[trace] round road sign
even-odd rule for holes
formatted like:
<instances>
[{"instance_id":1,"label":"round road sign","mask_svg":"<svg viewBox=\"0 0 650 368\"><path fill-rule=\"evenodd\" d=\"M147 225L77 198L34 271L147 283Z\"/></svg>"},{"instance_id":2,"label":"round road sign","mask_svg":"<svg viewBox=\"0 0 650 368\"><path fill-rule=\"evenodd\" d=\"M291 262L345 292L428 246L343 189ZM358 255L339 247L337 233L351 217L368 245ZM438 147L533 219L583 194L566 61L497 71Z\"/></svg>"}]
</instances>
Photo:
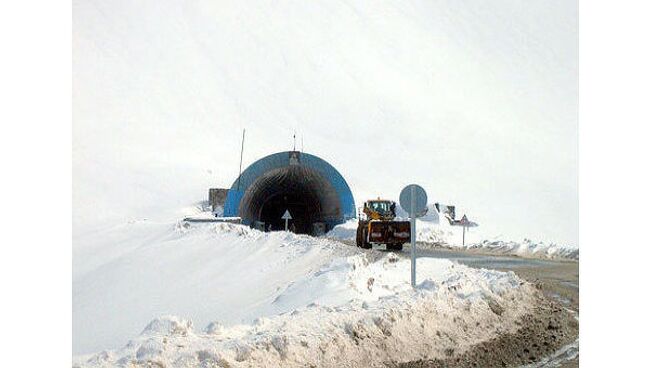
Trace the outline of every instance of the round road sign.
<instances>
[{"instance_id":1,"label":"round road sign","mask_svg":"<svg viewBox=\"0 0 650 368\"><path fill-rule=\"evenodd\" d=\"M399 199L401 207L408 212L410 217L420 217L426 214L427 206L427 195L424 189L420 186L416 184L410 184L401 191Z\"/></svg>"}]
</instances>

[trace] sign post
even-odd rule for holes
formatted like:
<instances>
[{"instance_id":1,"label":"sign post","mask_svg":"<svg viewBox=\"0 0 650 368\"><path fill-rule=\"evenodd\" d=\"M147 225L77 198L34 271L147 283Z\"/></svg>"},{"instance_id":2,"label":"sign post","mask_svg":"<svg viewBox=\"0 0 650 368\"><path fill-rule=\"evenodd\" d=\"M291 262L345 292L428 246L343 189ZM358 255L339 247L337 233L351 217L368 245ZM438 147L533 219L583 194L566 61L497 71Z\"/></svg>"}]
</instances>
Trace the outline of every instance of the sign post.
<instances>
[{"instance_id":1,"label":"sign post","mask_svg":"<svg viewBox=\"0 0 650 368\"><path fill-rule=\"evenodd\" d=\"M465 234L467 227L471 226L470 225L470 222L465 214L464 214L460 221L460 223L463 228L463 234L462 241L462 245L465 246Z\"/></svg>"},{"instance_id":2,"label":"sign post","mask_svg":"<svg viewBox=\"0 0 650 368\"><path fill-rule=\"evenodd\" d=\"M424 215L427 211L427 195L423 188L416 184L412 184L405 187L400 194L400 206L408 212L410 220L411 256L411 284L414 288L416 284L416 218Z\"/></svg>"},{"instance_id":3,"label":"sign post","mask_svg":"<svg viewBox=\"0 0 650 368\"><path fill-rule=\"evenodd\" d=\"M411 283L412 287L415 287L416 281L416 236L417 232L416 227L416 219L414 211L415 205L416 195L415 190L415 186L411 186L410 191L411 200L410 202L411 206L411 210L409 214L411 225Z\"/></svg>"},{"instance_id":4,"label":"sign post","mask_svg":"<svg viewBox=\"0 0 650 368\"><path fill-rule=\"evenodd\" d=\"M285 220L285 231L288 231L288 220L292 219L292 217L287 209L281 218Z\"/></svg>"},{"instance_id":5,"label":"sign post","mask_svg":"<svg viewBox=\"0 0 650 368\"><path fill-rule=\"evenodd\" d=\"M463 231L462 244L464 247L465 243L465 235L466 227L467 226L463 225Z\"/></svg>"}]
</instances>

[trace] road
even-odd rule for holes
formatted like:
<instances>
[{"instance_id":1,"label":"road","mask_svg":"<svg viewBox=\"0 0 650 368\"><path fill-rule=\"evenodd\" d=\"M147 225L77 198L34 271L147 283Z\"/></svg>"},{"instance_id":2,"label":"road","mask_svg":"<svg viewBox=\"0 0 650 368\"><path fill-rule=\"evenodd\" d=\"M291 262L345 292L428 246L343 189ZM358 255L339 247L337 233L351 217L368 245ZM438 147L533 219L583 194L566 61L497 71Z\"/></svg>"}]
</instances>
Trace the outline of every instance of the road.
<instances>
[{"instance_id":1,"label":"road","mask_svg":"<svg viewBox=\"0 0 650 368\"><path fill-rule=\"evenodd\" d=\"M418 257L446 258L471 267L515 272L519 277L538 285L547 297L555 299L571 311L575 312L576 319L579 311L579 263L574 261L534 259L512 256L494 255L471 251L453 250L440 247L436 248L426 245L418 248ZM578 343L576 339L575 343L566 346L547 362L535 364L534 367L562 367L569 368L578 367L579 361ZM410 247L406 246L404 250L400 255L406 257L410 257Z\"/></svg>"},{"instance_id":2,"label":"road","mask_svg":"<svg viewBox=\"0 0 650 368\"><path fill-rule=\"evenodd\" d=\"M471 267L493 269L503 271L512 271L522 278L534 283L541 283L543 291L549 296L554 298L573 311L579 312L579 262L571 261L524 258L513 256L493 255L468 251L450 250L445 248L427 249L418 249L418 257L446 258ZM409 257L410 248L405 247L401 255Z\"/></svg>"}]
</instances>

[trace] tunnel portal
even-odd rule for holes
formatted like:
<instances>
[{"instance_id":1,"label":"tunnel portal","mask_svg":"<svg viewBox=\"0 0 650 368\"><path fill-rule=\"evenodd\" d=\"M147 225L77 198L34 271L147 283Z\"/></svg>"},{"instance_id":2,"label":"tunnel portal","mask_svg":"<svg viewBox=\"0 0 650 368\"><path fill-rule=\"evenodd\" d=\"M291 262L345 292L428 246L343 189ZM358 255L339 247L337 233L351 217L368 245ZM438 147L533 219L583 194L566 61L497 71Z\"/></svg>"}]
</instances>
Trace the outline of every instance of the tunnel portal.
<instances>
[{"instance_id":1,"label":"tunnel portal","mask_svg":"<svg viewBox=\"0 0 650 368\"><path fill-rule=\"evenodd\" d=\"M283 230L286 225L282 217L287 209L293 218L289 222L289 229L297 233L320 234L356 215L354 201L348 185L336 169L323 160L315 156L295 151L275 153L259 160L247 168L233 184L228 193L224 209L224 216L239 216L244 223L262 230Z\"/></svg>"}]
</instances>

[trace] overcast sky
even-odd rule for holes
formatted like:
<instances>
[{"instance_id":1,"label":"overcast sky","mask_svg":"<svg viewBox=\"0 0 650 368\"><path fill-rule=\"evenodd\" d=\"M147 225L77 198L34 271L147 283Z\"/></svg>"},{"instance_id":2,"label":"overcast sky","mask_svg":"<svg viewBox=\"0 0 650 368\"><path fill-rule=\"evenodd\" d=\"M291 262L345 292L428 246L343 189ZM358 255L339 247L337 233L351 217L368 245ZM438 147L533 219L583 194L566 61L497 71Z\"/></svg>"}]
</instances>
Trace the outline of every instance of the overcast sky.
<instances>
[{"instance_id":1,"label":"overcast sky","mask_svg":"<svg viewBox=\"0 0 650 368\"><path fill-rule=\"evenodd\" d=\"M270 153L291 149L294 129L298 134L298 146L331 162L348 181L358 205L369 197L382 196L397 199L401 188L412 181L426 188L432 201L454 204L490 234L510 239L533 238L577 246L577 3L563 0L495 1L347 1L273 2L246 6L243 2L151 0L135 1L73 1L73 224L77 233L90 223L156 216L205 199L209 186L229 187L237 176L241 130L247 128L244 166Z\"/></svg>"}]
</instances>

